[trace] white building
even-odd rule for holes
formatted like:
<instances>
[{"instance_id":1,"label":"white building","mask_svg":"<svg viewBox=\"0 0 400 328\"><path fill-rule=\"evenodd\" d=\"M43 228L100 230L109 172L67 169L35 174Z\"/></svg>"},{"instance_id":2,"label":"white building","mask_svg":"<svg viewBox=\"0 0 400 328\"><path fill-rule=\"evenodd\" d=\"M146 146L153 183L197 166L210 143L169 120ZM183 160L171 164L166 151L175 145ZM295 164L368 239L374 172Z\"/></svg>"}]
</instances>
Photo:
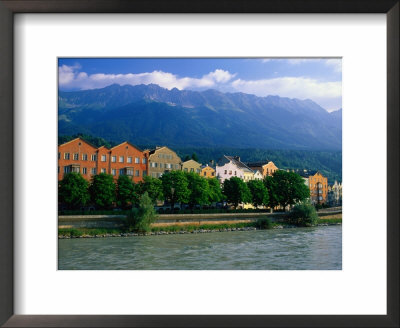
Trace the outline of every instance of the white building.
<instances>
[{"instance_id":1,"label":"white building","mask_svg":"<svg viewBox=\"0 0 400 328\"><path fill-rule=\"evenodd\" d=\"M249 168L248 166L241 162L239 156L228 156L224 155L218 162L216 168L216 176L219 180L221 184L227 179L229 179L232 177L237 177L245 181L254 179L254 171Z\"/></svg>"}]
</instances>

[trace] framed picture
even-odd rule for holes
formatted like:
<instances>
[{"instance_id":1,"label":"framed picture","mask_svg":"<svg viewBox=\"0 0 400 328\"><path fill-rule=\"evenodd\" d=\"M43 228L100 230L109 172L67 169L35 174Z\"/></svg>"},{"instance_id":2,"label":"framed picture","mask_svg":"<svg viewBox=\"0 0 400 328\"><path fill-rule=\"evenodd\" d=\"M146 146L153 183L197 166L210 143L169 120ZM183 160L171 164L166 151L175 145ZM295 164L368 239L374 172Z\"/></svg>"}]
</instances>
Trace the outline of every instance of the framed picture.
<instances>
[{"instance_id":1,"label":"framed picture","mask_svg":"<svg viewBox=\"0 0 400 328\"><path fill-rule=\"evenodd\" d=\"M271 2L194 3L151 1L73 3L66 1L0 1L1 39L1 107L2 117L0 142L10 156L1 156L1 203L3 214L0 223L1 262L0 281L0 322L6 326L204 326L264 326L268 327L325 326L398 326L398 236L399 106L398 85L399 1L351 2L339 5L334 1L301 3L289 0L283 3ZM318 100L329 111L340 108L343 89L343 166L344 186L343 268L340 248L335 249L341 260L325 267L317 257L317 267L281 267L282 271L262 265L263 255L256 259L257 266L224 268L231 259L209 268L198 261L196 268L167 266L149 267L144 260L140 271L111 262L110 266L86 265L98 261L90 256L90 239L78 239L79 244L58 243L56 231L61 227L56 224L57 188L53 172L58 163L60 181L71 172L131 176L136 183L146 175L167 175L171 165L181 165L180 171L195 169L197 155L174 164L164 160L162 173L148 165L157 149L144 151L153 144L142 139L140 148L130 142L117 145L94 145L80 137L74 141L93 150L93 154L62 148L72 139L58 140L59 159L55 160L56 138L74 135L76 127L105 138L121 133L118 143L130 138L118 125L116 130L106 122L101 126L102 114L95 113L93 126L79 118L79 97L85 97L86 89L93 89L104 97L104 88L122 88L109 83L137 85L155 83L167 94L165 99L150 97L160 106L180 110L183 105L169 100L173 91L183 100L182 90L188 84L206 99L205 87L212 85L214 92L239 92L264 98L263 87L275 90L284 70L298 73L304 98L308 89L312 98L320 91ZM248 173L237 170L242 180L256 180L254 163L225 155L225 160L214 165L220 179L231 170L225 167L233 164L248 168ZM261 138L250 129L241 138L238 127L230 140L236 144L246 139L253 144ZM343 79L332 81L321 67L329 67L333 73L338 62L343 69ZM68 259L80 249L89 255L80 267ZM285 85L275 93L296 99L294 91ZM325 89L303 70L307 65L325 84ZM316 246L327 260L326 241ZM174 207L174 186L167 201L171 211ZM131 69L126 71L116 70L121 61ZM205 132L204 123L201 138L211 137L214 130ZM89 160L105 164L91 167L84 165ZM104 261L115 245L102 251ZM193 211L196 203L180 200ZM315 15L309 14L382 14L378 15ZM161 153L169 159L177 154L173 151ZM269 69L261 78L250 74ZM363 165L373 153L373 166ZM79 13L72 22L66 13ZM309 190L320 183L308 180ZM128 103L122 103L113 109L121 111ZM231 12L238 15L206 15ZM278 134L267 142L280 141ZM203 105L211 107L215 97ZM179 148L177 141L172 139L168 142ZM174 65L165 64L168 59L175 60ZM206 57L211 64L204 71ZM156 108L146 105L148 114ZM189 142L191 134L187 132L184 141ZM317 191L314 205L320 205ZM103 13L99 17L83 13ZM387 180L377 173L386 172ZM382 213L370 207L372 202ZM113 268L132 270L115 272ZM173 119L183 124L179 115ZM97 108L94 101L88 107ZM300 145L302 136L295 138Z\"/></svg>"}]
</instances>

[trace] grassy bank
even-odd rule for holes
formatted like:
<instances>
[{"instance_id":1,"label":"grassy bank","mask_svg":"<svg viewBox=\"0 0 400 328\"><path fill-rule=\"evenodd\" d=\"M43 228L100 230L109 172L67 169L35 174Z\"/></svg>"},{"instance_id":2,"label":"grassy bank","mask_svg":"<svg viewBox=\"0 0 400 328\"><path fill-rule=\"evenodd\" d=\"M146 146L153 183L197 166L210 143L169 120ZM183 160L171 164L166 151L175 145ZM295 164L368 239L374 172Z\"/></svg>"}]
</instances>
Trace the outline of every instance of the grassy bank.
<instances>
[{"instance_id":1,"label":"grassy bank","mask_svg":"<svg viewBox=\"0 0 400 328\"><path fill-rule=\"evenodd\" d=\"M249 222L221 223L198 224L194 223L182 224L175 224L159 226L152 226L149 234L174 233L179 233L186 232L190 233L195 232L201 232L205 231L209 232L216 231L232 231L250 229L266 229L289 228L294 228L296 227L285 222L271 222L270 220L262 219L261 220ZM112 237L132 235L139 235L128 231L127 229L123 229L91 228L60 228L57 235L61 238L73 238L96 237ZM318 225L336 225L342 223L342 218L318 219Z\"/></svg>"}]
</instances>

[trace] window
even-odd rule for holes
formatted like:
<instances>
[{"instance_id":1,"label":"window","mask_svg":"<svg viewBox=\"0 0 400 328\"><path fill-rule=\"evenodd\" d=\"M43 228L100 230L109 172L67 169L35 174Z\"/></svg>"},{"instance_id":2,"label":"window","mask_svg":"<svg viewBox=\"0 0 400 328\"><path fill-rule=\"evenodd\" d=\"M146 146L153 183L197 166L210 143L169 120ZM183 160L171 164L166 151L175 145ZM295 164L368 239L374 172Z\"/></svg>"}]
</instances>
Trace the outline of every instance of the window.
<instances>
[{"instance_id":1,"label":"window","mask_svg":"<svg viewBox=\"0 0 400 328\"><path fill-rule=\"evenodd\" d=\"M102 162L106 162L106 157L108 156L104 155L101 155L101 160Z\"/></svg>"},{"instance_id":2,"label":"window","mask_svg":"<svg viewBox=\"0 0 400 328\"><path fill-rule=\"evenodd\" d=\"M72 168L71 172L78 173L80 173L80 168L78 167L72 167Z\"/></svg>"},{"instance_id":3,"label":"window","mask_svg":"<svg viewBox=\"0 0 400 328\"><path fill-rule=\"evenodd\" d=\"M204 172L203 175L206 176L206 172Z\"/></svg>"},{"instance_id":4,"label":"window","mask_svg":"<svg viewBox=\"0 0 400 328\"><path fill-rule=\"evenodd\" d=\"M200 172L200 169L196 169L196 171L199 175Z\"/></svg>"},{"instance_id":5,"label":"window","mask_svg":"<svg viewBox=\"0 0 400 328\"><path fill-rule=\"evenodd\" d=\"M86 175L87 173L87 168L85 167L82 168L82 173Z\"/></svg>"},{"instance_id":6,"label":"window","mask_svg":"<svg viewBox=\"0 0 400 328\"><path fill-rule=\"evenodd\" d=\"M142 158L142 164L146 164L147 163L147 159L146 158Z\"/></svg>"},{"instance_id":7,"label":"window","mask_svg":"<svg viewBox=\"0 0 400 328\"><path fill-rule=\"evenodd\" d=\"M70 173L70 166L64 166L64 173Z\"/></svg>"},{"instance_id":8,"label":"window","mask_svg":"<svg viewBox=\"0 0 400 328\"><path fill-rule=\"evenodd\" d=\"M179 169L179 164L176 164L175 167L177 169Z\"/></svg>"},{"instance_id":9,"label":"window","mask_svg":"<svg viewBox=\"0 0 400 328\"><path fill-rule=\"evenodd\" d=\"M188 168L184 168L184 172L188 172Z\"/></svg>"},{"instance_id":10,"label":"window","mask_svg":"<svg viewBox=\"0 0 400 328\"><path fill-rule=\"evenodd\" d=\"M58 153L58 159L62 158L61 157L61 153L59 151Z\"/></svg>"},{"instance_id":11,"label":"window","mask_svg":"<svg viewBox=\"0 0 400 328\"><path fill-rule=\"evenodd\" d=\"M154 178L156 178L156 173L152 173L151 176Z\"/></svg>"},{"instance_id":12,"label":"window","mask_svg":"<svg viewBox=\"0 0 400 328\"><path fill-rule=\"evenodd\" d=\"M94 175L96 175L97 170L95 169L97 168L92 168L91 170L91 174Z\"/></svg>"},{"instance_id":13,"label":"window","mask_svg":"<svg viewBox=\"0 0 400 328\"><path fill-rule=\"evenodd\" d=\"M122 163L124 162L124 156L119 156L119 162Z\"/></svg>"},{"instance_id":14,"label":"window","mask_svg":"<svg viewBox=\"0 0 400 328\"><path fill-rule=\"evenodd\" d=\"M88 155L86 154L82 154L82 159L83 161L87 161L88 157Z\"/></svg>"},{"instance_id":15,"label":"window","mask_svg":"<svg viewBox=\"0 0 400 328\"><path fill-rule=\"evenodd\" d=\"M232 171L230 169L229 174L230 175L232 175Z\"/></svg>"},{"instance_id":16,"label":"window","mask_svg":"<svg viewBox=\"0 0 400 328\"><path fill-rule=\"evenodd\" d=\"M116 169L111 169L111 173L114 177L116 174Z\"/></svg>"},{"instance_id":17,"label":"window","mask_svg":"<svg viewBox=\"0 0 400 328\"><path fill-rule=\"evenodd\" d=\"M127 157L127 163L132 163L132 157Z\"/></svg>"},{"instance_id":18,"label":"window","mask_svg":"<svg viewBox=\"0 0 400 328\"><path fill-rule=\"evenodd\" d=\"M193 173L194 172L194 168L190 168L190 172Z\"/></svg>"},{"instance_id":19,"label":"window","mask_svg":"<svg viewBox=\"0 0 400 328\"><path fill-rule=\"evenodd\" d=\"M150 162L150 167L156 168L157 167L157 163L153 162L151 164Z\"/></svg>"},{"instance_id":20,"label":"window","mask_svg":"<svg viewBox=\"0 0 400 328\"><path fill-rule=\"evenodd\" d=\"M224 170L224 174L227 174L227 170Z\"/></svg>"},{"instance_id":21,"label":"window","mask_svg":"<svg viewBox=\"0 0 400 328\"><path fill-rule=\"evenodd\" d=\"M163 163L159 163L159 167L162 168L163 168Z\"/></svg>"},{"instance_id":22,"label":"window","mask_svg":"<svg viewBox=\"0 0 400 328\"><path fill-rule=\"evenodd\" d=\"M73 156L73 160L79 160L79 154L78 153L74 153Z\"/></svg>"},{"instance_id":23,"label":"window","mask_svg":"<svg viewBox=\"0 0 400 328\"><path fill-rule=\"evenodd\" d=\"M97 155L96 154L92 154L91 157L91 161L96 161L97 159Z\"/></svg>"},{"instance_id":24,"label":"window","mask_svg":"<svg viewBox=\"0 0 400 328\"><path fill-rule=\"evenodd\" d=\"M126 172L127 175L132 176L133 174L133 169L127 169Z\"/></svg>"},{"instance_id":25,"label":"window","mask_svg":"<svg viewBox=\"0 0 400 328\"><path fill-rule=\"evenodd\" d=\"M124 175L124 169L120 169L119 171L119 175Z\"/></svg>"},{"instance_id":26,"label":"window","mask_svg":"<svg viewBox=\"0 0 400 328\"><path fill-rule=\"evenodd\" d=\"M135 172L135 176L138 177L140 176L139 170L136 170Z\"/></svg>"},{"instance_id":27,"label":"window","mask_svg":"<svg viewBox=\"0 0 400 328\"><path fill-rule=\"evenodd\" d=\"M116 156L111 156L111 162L116 162Z\"/></svg>"},{"instance_id":28,"label":"window","mask_svg":"<svg viewBox=\"0 0 400 328\"><path fill-rule=\"evenodd\" d=\"M139 164L140 162L140 161L139 157L135 157L135 164Z\"/></svg>"},{"instance_id":29,"label":"window","mask_svg":"<svg viewBox=\"0 0 400 328\"><path fill-rule=\"evenodd\" d=\"M214 176L215 174L215 172L212 172L211 175Z\"/></svg>"},{"instance_id":30,"label":"window","mask_svg":"<svg viewBox=\"0 0 400 328\"><path fill-rule=\"evenodd\" d=\"M106 169L105 168L101 168L101 173L106 173Z\"/></svg>"},{"instance_id":31,"label":"window","mask_svg":"<svg viewBox=\"0 0 400 328\"><path fill-rule=\"evenodd\" d=\"M65 160L69 160L70 158L70 153L64 153L64 158Z\"/></svg>"},{"instance_id":32,"label":"window","mask_svg":"<svg viewBox=\"0 0 400 328\"><path fill-rule=\"evenodd\" d=\"M143 177L147 176L147 171L145 170L142 171L142 175Z\"/></svg>"}]
</instances>

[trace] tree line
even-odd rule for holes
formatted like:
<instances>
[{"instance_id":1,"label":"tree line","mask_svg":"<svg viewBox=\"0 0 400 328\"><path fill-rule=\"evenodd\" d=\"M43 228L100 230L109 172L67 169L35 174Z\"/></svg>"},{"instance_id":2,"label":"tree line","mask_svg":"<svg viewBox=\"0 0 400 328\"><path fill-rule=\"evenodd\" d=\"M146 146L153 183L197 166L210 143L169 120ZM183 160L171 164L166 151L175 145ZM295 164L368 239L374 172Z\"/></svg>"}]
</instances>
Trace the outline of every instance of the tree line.
<instances>
[{"instance_id":1,"label":"tree line","mask_svg":"<svg viewBox=\"0 0 400 328\"><path fill-rule=\"evenodd\" d=\"M128 175L120 175L115 183L111 174L102 173L93 176L90 182L86 180L78 173L67 173L59 183L58 193L60 202L70 209L78 209L89 204L95 205L99 209L109 209L115 207L126 209L137 207L142 196L146 193L154 204L158 201L166 201L173 208L179 203L187 204L192 209L197 205L203 206L223 201L233 205L236 209L241 203L251 203L256 207L262 205L270 208L291 206L310 197L309 189L298 174L279 170L275 172L273 176L268 176L261 180L253 180L245 182L236 176L228 179L221 185L216 178L205 178L195 173L189 173L181 171L172 171L164 174L158 179L147 175L142 182L134 183Z\"/></svg>"}]
</instances>

